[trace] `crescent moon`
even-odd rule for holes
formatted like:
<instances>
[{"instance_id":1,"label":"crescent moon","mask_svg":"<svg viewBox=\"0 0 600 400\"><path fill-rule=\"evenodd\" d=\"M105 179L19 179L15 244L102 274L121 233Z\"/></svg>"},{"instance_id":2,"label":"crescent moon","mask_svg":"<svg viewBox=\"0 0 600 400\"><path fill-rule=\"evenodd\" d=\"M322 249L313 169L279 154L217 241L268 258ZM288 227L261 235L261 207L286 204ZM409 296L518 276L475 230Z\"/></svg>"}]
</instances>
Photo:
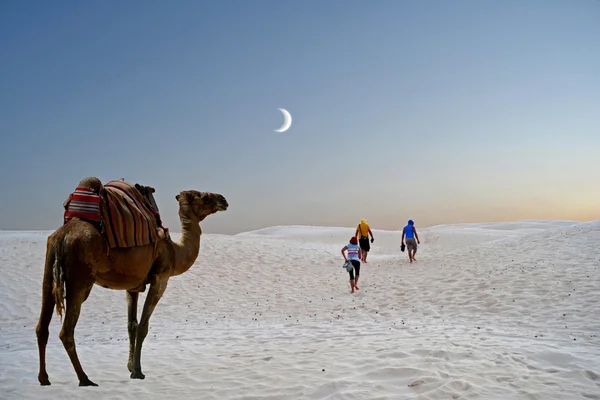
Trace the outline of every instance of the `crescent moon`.
<instances>
[{"instance_id":1,"label":"crescent moon","mask_svg":"<svg viewBox=\"0 0 600 400\"><path fill-rule=\"evenodd\" d=\"M292 118L290 114L287 110L279 108L278 110L282 112L284 116L284 124L278 129L277 129L273 131L279 132L283 132L287 131L290 127L292 123Z\"/></svg>"}]
</instances>

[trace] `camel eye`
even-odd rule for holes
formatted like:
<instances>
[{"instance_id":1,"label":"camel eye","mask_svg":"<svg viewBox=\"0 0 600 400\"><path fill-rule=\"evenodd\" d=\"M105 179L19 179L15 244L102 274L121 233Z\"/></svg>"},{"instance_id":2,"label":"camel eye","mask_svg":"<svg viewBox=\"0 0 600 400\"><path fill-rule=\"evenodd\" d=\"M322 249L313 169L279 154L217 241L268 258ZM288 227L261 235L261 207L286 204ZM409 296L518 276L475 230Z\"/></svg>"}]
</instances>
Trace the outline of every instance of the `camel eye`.
<instances>
[{"instance_id":1,"label":"camel eye","mask_svg":"<svg viewBox=\"0 0 600 400\"><path fill-rule=\"evenodd\" d=\"M214 200L214 196L210 193L203 193L200 198L205 202L213 202Z\"/></svg>"}]
</instances>

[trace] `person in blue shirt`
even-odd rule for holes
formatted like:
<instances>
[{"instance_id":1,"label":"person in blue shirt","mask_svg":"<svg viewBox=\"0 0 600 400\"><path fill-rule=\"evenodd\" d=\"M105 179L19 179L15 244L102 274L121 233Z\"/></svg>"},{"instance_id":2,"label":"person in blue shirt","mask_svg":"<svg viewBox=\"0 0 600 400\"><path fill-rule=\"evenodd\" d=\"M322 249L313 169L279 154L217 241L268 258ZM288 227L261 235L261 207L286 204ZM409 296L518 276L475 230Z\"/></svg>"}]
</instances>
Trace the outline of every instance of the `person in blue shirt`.
<instances>
[{"instance_id":1,"label":"person in blue shirt","mask_svg":"<svg viewBox=\"0 0 600 400\"><path fill-rule=\"evenodd\" d=\"M354 267L354 270L349 272L350 279L351 293L354 293L355 289L359 290L357 283L359 278L362 252L362 250L359 245L357 237L353 236L350 240L349 244L343 247L341 251L345 261L346 262L350 261ZM347 257L345 251L349 252Z\"/></svg>"},{"instance_id":2,"label":"person in blue shirt","mask_svg":"<svg viewBox=\"0 0 600 400\"><path fill-rule=\"evenodd\" d=\"M402 244L405 244L407 248L409 257L411 263L416 260L415 255L417 251L417 246L420 242L413 220L409 220L407 225L403 228L402 235Z\"/></svg>"}]
</instances>

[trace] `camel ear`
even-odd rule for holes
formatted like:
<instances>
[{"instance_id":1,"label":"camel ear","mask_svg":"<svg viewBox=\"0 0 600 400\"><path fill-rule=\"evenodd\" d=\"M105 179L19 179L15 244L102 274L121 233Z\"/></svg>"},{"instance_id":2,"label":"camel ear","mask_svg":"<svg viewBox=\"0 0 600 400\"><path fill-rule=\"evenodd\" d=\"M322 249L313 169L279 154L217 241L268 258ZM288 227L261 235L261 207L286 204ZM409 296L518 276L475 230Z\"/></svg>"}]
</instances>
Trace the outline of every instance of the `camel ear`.
<instances>
[{"instance_id":1,"label":"camel ear","mask_svg":"<svg viewBox=\"0 0 600 400\"><path fill-rule=\"evenodd\" d=\"M196 195L192 192L185 192L186 199L189 204L193 203L196 197Z\"/></svg>"},{"instance_id":2,"label":"camel ear","mask_svg":"<svg viewBox=\"0 0 600 400\"><path fill-rule=\"evenodd\" d=\"M189 204L193 203L193 202L195 198L195 194L188 191L184 191L182 192L176 196L176 199L179 203L181 199L185 201L183 202Z\"/></svg>"}]
</instances>

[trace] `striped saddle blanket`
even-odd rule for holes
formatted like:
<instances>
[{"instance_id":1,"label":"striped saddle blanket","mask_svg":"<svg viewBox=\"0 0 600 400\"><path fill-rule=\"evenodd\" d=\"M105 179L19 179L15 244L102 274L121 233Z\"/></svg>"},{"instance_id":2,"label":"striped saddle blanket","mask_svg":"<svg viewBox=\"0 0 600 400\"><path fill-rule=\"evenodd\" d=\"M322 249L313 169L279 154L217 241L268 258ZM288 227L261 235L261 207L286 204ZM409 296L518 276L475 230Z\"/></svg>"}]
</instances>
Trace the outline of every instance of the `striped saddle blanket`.
<instances>
[{"instance_id":1,"label":"striped saddle blanket","mask_svg":"<svg viewBox=\"0 0 600 400\"><path fill-rule=\"evenodd\" d=\"M162 226L160 215L151 194L147 197L135 186L123 181L116 180L94 189L79 186L63 204L65 208L64 219L65 224L75 217L91 222L105 235L110 248L140 246L153 243L162 238L160 231L168 232Z\"/></svg>"}]
</instances>

